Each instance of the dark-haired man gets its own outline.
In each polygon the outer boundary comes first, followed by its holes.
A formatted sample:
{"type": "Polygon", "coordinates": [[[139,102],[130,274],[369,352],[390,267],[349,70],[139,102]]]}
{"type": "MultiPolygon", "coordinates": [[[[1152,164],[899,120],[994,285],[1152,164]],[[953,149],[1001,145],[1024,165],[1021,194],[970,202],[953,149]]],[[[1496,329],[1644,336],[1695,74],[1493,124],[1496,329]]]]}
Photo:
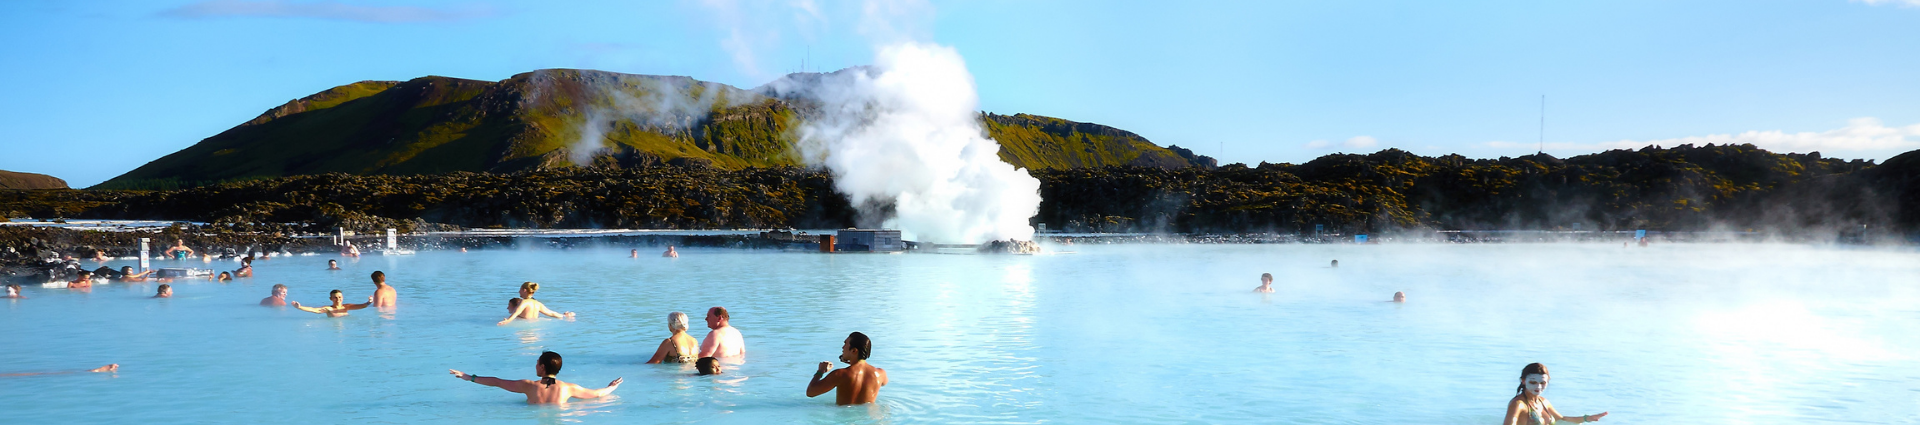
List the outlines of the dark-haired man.
{"type": "Polygon", "coordinates": [[[376,291],[368,303],[373,307],[380,308],[391,308],[395,306],[397,301],[397,291],[391,286],[386,284],[386,277],[382,271],[375,271],[370,276],[373,282],[376,286],[376,291]]]}
{"type": "Polygon", "coordinates": [[[705,318],[707,324],[711,331],[702,341],[699,357],[737,357],[744,356],[745,348],[743,338],[737,329],[730,326],[730,317],[728,311],[723,307],[716,306],[709,309],[705,318]]]}
{"type": "Polygon", "coordinates": [[[1261,276],[1261,285],[1255,288],[1252,292],[1261,293],[1273,293],[1274,291],[1272,284],[1273,279],[1271,273],[1263,273],[1261,276]]]}
{"type": "Polygon", "coordinates": [[[828,371],[832,368],[831,362],[820,362],[818,370],[807,387],[807,397],[814,397],[832,390],[836,392],[836,404],[840,406],[871,403],[875,401],[880,388],[888,383],[887,375],[884,370],[867,363],[872,351],[871,341],[867,336],[859,332],[852,332],[844,342],[839,360],[848,364],[846,368],[828,371]]]}

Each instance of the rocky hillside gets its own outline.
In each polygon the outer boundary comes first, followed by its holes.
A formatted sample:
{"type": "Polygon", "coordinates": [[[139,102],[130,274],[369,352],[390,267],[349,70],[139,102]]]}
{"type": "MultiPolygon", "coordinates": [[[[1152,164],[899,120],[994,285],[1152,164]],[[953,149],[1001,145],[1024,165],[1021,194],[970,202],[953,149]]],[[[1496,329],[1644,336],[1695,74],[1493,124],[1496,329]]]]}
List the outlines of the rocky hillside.
{"type": "MultiPolygon", "coordinates": [[[[278,106],[247,122],[102,183],[95,189],[168,189],[203,186],[216,183],[335,172],[359,175],[419,175],[455,172],[507,172],[576,167],[627,168],[666,164],[733,169],[798,165],[791,128],[805,119],[806,102],[761,88],[747,90],[686,77],[637,75],[575,69],[549,69],[520,74],[495,82],[432,76],[405,81],[365,81],[339,86],[278,106]]],[[[1011,116],[982,114],[985,128],[1003,146],[1002,159],[1029,168],[1064,168],[1115,165],[1174,167],[1212,164],[1212,159],[1158,146],[1137,135],[1110,127],[1023,114],[1011,116]]],[[[782,78],[783,84],[809,80],[806,74],[782,78]]]]}
{"type": "Polygon", "coordinates": [[[65,189],[69,186],[64,180],[44,174],[29,173],[0,170],[0,189],[65,189]]]}

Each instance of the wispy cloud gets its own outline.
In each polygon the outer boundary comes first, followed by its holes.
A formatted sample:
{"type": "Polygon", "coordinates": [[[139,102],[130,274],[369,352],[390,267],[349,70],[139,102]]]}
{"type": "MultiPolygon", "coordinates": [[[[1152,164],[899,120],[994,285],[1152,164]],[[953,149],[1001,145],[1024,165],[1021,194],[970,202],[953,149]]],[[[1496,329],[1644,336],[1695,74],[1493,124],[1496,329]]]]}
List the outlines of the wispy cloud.
{"type": "MultiPolygon", "coordinates": [[[[1702,145],[1709,144],[1752,144],[1771,151],[1782,152],[1831,152],[1905,150],[1920,148],[1920,124],[1898,127],[1884,126],[1878,118],[1864,117],[1849,120],[1845,127],[1821,132],[1805,132],[1791,133],[1775,130],[1648,140],[1626,140],[1592,143],[1571,143],[1561,142],[1545,143],[1546,148],[1555,150],[1598,151],[1614,149],[1635,149],[1652,145],[1668,147],[1686,144],[1702,145]]],[[[1495,141],[1485,143],[1490,147],[1504,149],[1536,147],[1535,143],[1495,141]]]]}
{"type": "Polygon", "coordinates": [[[1907,7],[1920,7],[1920,0],[1849,0],[1849,2],[1859,3],[1863,3],[1874,6],[1892,4],[1907,7]]]}
{"type": "MultiPolygon", "coordinates": [[[[1374,147],[1378,144],[1378,140],[1370,136],[1355,136],[1337,144],[1340,148],[1358,149],[1362,149],[1374,147]]],[[[1325,149],[1335,147],[1335,143],[1324,140],[1316,140],[1305,144],[1308,149],[1325,149]]]]}
{"type": "Polygon", "coordinates": [[[326,1],[312,2],[300,2],[280,0],[208,0],[158,12],[159,16],[184,19],[235,18],[304,18],[379,23],[405,23],[457,21],[489,17],[495,14],[494,8],[478,5],[455,8],[435,8],[404,6],[365,6],[326,1]]]}

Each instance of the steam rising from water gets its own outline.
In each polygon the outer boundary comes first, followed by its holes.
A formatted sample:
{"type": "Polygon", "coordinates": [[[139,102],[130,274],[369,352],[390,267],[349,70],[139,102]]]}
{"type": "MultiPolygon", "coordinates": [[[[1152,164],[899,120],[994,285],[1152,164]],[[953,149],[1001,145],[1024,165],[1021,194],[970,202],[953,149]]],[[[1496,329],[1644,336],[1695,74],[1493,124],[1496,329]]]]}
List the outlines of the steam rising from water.
{"type": "Polygon", "coordinates": [[[823,165],[834,173],[836,189],[848,195],[866,220],[902,230],[908,239],[938,243],[971,243],[1007,239],[1031,240],[1034,231],[1028,220],[1037,213],[1040,201],[1038,180],[998,158],[999,144],[985,136],[977,110],[978,101],[972,78],[959,54],[949,47],[917,43],[900,43],[880,48],[873,66],[825,75],[810,91],[822,109],[799,127],[799,146],[809,164],[823,165]]]}

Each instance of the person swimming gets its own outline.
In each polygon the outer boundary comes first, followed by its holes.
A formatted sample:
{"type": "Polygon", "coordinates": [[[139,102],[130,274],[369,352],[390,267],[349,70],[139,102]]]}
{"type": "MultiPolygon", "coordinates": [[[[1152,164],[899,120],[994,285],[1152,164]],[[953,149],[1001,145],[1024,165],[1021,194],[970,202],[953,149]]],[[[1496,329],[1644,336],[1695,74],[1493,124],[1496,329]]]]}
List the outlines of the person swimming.
{"type": "Polygon", "coordinates": [[[547,308],[539,301],[533,299],[532,295],[539,290],[539,284],[534,282],[523,282],[519,289],[520,301],[513,309],[508,317],[497,323],[499,325],[504,325],[516,319],[522,319],[531,320],[536,319],[541,315],[546,315],[555,318],[573,319],[575,316],[573,312],[558,313],[547,308]]]}
{"type": "Polygon", "coordinates": [[[211,279],[216,281],[223,282],[232,281],[233,277],[230,272],[222,271],[216,276],[210,276],[211,279]]]}
{"type": "Polygon", "coordinates": [[[1403,291],[1398,291],[1393,294],[1392,302],[1398,303],[1402,303],[1406,302],[1406,296],[1403,291]]]}
{"type": "Polygon", "coordinates": [[[1542,395],[1550,379],[1550,374],[1542,363],[1532,363],[1524,367],[1522,373],[1517,393],[1509,402],[1503,425],[1551,425],[1559,421],[1578,423],[1595,422],[1608,415],[1607,412],[1576,417],[1562,416],[1542,395]]]}
{"type": "MultiPolygon", "coordinates": [[[[146,281],[148,276],[156,272],[158,270],[148,270],[143,272],[135,273],[131,266],[123,266],[120,271],[119,281],[134,282],[146,281]]],[[[160,278],[159,281],[170,281],[170,279],[160,278]]]]}
{"type": "Polygon", "coordinates": [[[671,335],[662,341],[651,358],[646,363],[650,364],[669,363],[686,363],[694,360],[699,348],[699,342],[686,333],[689,323],[688,316],[681,312],[671,312],[668,317],[668,325],[671,335]]]}
{"type": "Polygon", "coordinates": [[[274,284],[271,290],[270,296],[262,299],[259,303],[260,306],[266,306],[275,307],[288,305],[287,298],[288,287],[283,284],[274,284]]]}
{"type": "Polygon", "coordinates": [[[483,385],[491,386],[525,395],[528,404],[564,404],[573,398],[590,399],[604,397],[614,392],[624,379],[618,377],[602,389],[588,389],[575,384],[559,381],[556,377],[562,368],[562,357],[557,353],[548,351],[542,353],[536,362],[535,371],[540,380],[507,380],[498,378],[477,376],[449,368],[450,374],[457,378],[483,385]]]}
{"type": "Polygon", "coordinates": [[[367,308],[372,302],[371,298],[368,303],[358,304],[347,304],[343,303],[344,296],[342,292],[336,289],[331,291],[329,295],[332,305],[315,308],[313,307],[306,307],[297,302],[292,302],[291,306],[300,310],[318,314],[322,314],[331,317],[340,317],[347,316],[349,311],[367,308]]]}
{"type": "Polygon", "coordinates": [[[1275,292],[1272,286],[1273,279],[1271,273],[1263,273],[1261,276],[1261,285],[1255,288],[1252,292],[1261,293],[1271,293],[1275,292]]]}
{"type": "Polygon", "coordinates": [[[370,299],[371,306],[375,307],[386,308],[395,307],[397,304],[397,291],[390,285],[386,284],[386,275],[381,271],[376,271],[370,274],[370,278],[376,286],[375,294],[370,299]]]}
{"type": "Polygon", "coordinates": [[[886,372],[882,369],[871,365],[867,361],[872,352],[871,340],[861,332],[852,332],[843,342],[842,352],[839,357],[840,361],[847,363],[848,367],[828,372],[833,367],[831,362],[820,362],[818,369],[807,386],[806,395],[811,398],[832,391],[836,392],[836,404],[841,406],[871,403],[876,400],[879,389],[888,383],[886,372]]]}
{"type": "Polygon", "coordinates": [[[361,253],[357,246],[356,246],[350,241],[345,241],[340,252],[342,256],[351,257],[360,257],[361,253]]]}
{"type": "Polygon", "coordinates": [[[91,272],[85,270],[77,271],[76,277],[74,280],[67,282],[67,289],[90,289],[92,284],[92,279],[91,272]]]}
{"type": "Polygon", "coordinates": [[[666,250],[662,255],[663,257],[670,258],[676,258],[680,256],[673,245],[669,245],[666,250]]]}
{"type": "Polygon", "coordinates": [[[1339,267],[1339,261],[1336,259],[1331,261],[1331,265],[1330,266],[1331,268],[1335,268],[1339,267]]]}
{"type": "MultiPolygon", "coordinates": [[[[46,372],[12,373],[0,374],[0,377],[35,376],[68,374],[80,372],[78,371],[68,371],[46,372]]],[[[111,364],[84,371],[91,373],[116,373],[120,366],[117,364],[111,364]]]]}
{"type": "Polygon", "coordinates": [[[171,298],[173,294],[172,287],[168,284],[160,284],[157,289],[156,295],[151,298],[171,298]]]}
{"type": "Polygon", "coordinates": [[[253,268],[251,265],[254,257],[250,256],[242,258],[242,266],[234,271],[233,274],[236,277],[253,277],[253,268]]]}
{"type": "Polygon", "coordinates": [[[21,286],[14,284],[8,284],[6,287],[6,295],[0,298],[15,299],[23,299],[27,298],[20,294],[21,286]]]}
{"type": "Polygon", "coordinates": [[[703,357],[734,357],[745,356],[745,347],[743,337],[739,331],[730,325],[730,313],[723,307],[717,306],[709,309],[705,319],[707,325],[711,330],[701,343],[699,355],[703,357]]]}
{"type": "Polygon", "coordinates": [[[338,265],[337,261],[331,259],[327,261],[328,266],[327,270],[342,270],[338,265]]]}
{"type": "Polygon", "coordinates": [[[630,258],[638,258],[638,250],[633,248],[630,252],[630,258]]]}
{"type": "Polygon", "coordinates": [[[701,357],[695,361],[696,370],[698,375],[704,376],[709,375],[717,375],[724,372],[723,367],[716,357],[701,357]]]}

